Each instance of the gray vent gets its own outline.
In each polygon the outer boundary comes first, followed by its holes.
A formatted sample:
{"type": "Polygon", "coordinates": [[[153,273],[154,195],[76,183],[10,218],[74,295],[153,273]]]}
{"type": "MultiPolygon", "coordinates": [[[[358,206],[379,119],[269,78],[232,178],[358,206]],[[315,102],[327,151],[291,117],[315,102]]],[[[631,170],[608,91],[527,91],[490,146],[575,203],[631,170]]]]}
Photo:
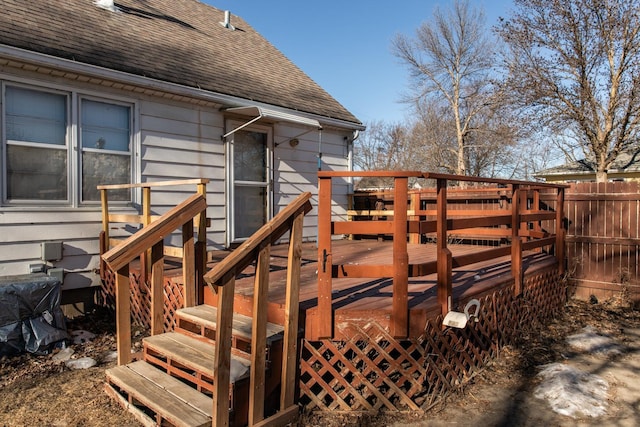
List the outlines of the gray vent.
{"type": "Polygon", "coordinates": [[[225,12],[224,10],[224,21],[219,23],[224,27],[233,30],[235,30],[235,28],[231,23],[231,16],[230,11],[226,10],[225,12]]]}

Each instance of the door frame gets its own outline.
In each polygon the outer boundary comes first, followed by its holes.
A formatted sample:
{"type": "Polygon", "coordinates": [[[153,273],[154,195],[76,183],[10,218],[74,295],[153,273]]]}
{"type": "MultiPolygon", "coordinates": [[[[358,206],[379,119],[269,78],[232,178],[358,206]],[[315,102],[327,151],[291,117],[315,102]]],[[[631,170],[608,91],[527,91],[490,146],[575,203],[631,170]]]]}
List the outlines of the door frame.
{"type": "MultiPolygon", "coordinates": [[[[244,131],[264,133],[268,136],[265,149],[266,172],[265,177],[266,181],[261,185],[254,185],[257,187],[266,187],[266,221],[269,221],[273,215],[273,179],[274,175],[273,164],[273,152],[274,148],[273,135],[273,127],[267,125],[254,123],[234,132],[225,139],[225,204],[226,226],[226,248],[246,240],[248,236],[239,238],[235,234],[235,206],[234,199],[235,193],[234,164],[234,143],[236,134],[244,131]]],[[[232,119],[228,119],[226,123],[227,129],[235,129],[242,125],[242,121],[232,119]]]]}

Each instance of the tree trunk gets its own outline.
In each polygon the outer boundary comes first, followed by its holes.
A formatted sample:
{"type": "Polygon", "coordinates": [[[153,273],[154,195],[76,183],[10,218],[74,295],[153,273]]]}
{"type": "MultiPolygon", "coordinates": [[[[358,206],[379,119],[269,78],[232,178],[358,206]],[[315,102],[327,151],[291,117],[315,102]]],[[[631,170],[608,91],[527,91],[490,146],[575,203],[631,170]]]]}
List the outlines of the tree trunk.
{"type": "Polygon", "coordinates": [[[597,171],[596,172],[596,182],[599,183],[607,182],[607,172],[603,170],[599,170],[597,171]]]}

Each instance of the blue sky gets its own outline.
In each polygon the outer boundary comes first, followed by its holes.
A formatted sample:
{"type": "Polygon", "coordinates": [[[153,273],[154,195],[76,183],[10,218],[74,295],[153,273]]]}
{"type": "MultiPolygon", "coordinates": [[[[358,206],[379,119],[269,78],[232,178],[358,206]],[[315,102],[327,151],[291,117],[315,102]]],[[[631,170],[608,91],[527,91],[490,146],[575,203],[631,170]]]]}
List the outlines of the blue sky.
{"type": "MultiPolygon", "coordinates": [[[[450,1],[421,0],[385,1],[312,1],[274,0],[270,1],[248,0],[205,0],[204,2],[241,17],[364,123],[376,120],[399,123],[406,115],[406,106],[398,102],[402,95],[407,91],[409,82],[407,70],[391,53],[391,41],[398,32],[412,37],[421,23],[429,20],[435,7],[448,8],[450,1]]],[[[470,0],[470,3],[484,8],[488,27],[493,25],[499,16],[505,16],[513,6],[511,0],[470,0]]]]}

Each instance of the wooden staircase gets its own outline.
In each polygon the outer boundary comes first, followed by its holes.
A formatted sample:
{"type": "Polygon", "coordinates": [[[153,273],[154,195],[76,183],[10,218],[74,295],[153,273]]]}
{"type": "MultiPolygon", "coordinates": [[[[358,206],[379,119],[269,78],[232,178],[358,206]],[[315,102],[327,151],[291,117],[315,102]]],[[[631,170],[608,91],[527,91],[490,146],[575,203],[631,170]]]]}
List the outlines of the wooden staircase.
{"type": "MultiPolygon", "coordinates": [[[[303,216],[311,210],[310,193],[303,193],[229,255],[205,273],[204,268],[206,255],[201,237],[205,235],[206,191],[200,190],[195,194],[116,246],[108,250],[110,240],[101,233],[102,261],[115,275],[116,315],[118,366],[107,371],[106,390],[145,425],[202,426],[283,426],[295,421],[298,415],[296,396],[299,313],[299,296],[303,216]],[[149,264],[150,316],[151,336],[144,339],[142,359],[131,363],[131,286],[136,286],[129,273],[129,264],[143,253],[149,264]],[[164,237],[177,228],[182,229],[183,247],[183,307],[175,311],[175,329],[165,333],[164,312],[166,303],[164,293],[164,237]],[[289,233],[289,250],[287,270],[287,293],[283,310],[283,326],[267,323],[270,249],[285,233],[289,233]],[[256,266],[252,316],[243,316],[234,312],[236,276],[254,261],[256,266]],[[217,307],[194,304],[206,282],[217,295],[217,307]],[[197,225],[198,243],[194,243],[194,221],[197,225]]],[[[107,197],[103,191],[103,222],[107,224],[119,215],[107,215],[107,197]]]]}
{"type": "MultiPolygon", "coordinates": [[[[143,425],[203,426],[212,424],[212,395],[214,391],[214,361],[217,308],[204,305],[177,310],[175,331],[143,338],[143,359],[126,365],[117,366],[106,371],[107,382],[106,391],[130,410],[143,425]]],[[[231,357],[229,393],[231,405],[229,418],[231,426],[242,426],[248,424],[249,379],[251,360],[250,354],[251,342],[251,318],[235,313],[233,319],[232,338],[233,348],[231,357]]],[[[282,354],[283,326],[268,323],[267,328],[267,377],[265,411],[269,411],[279,384],[281,372],[279,360],[282,354]]]]}

